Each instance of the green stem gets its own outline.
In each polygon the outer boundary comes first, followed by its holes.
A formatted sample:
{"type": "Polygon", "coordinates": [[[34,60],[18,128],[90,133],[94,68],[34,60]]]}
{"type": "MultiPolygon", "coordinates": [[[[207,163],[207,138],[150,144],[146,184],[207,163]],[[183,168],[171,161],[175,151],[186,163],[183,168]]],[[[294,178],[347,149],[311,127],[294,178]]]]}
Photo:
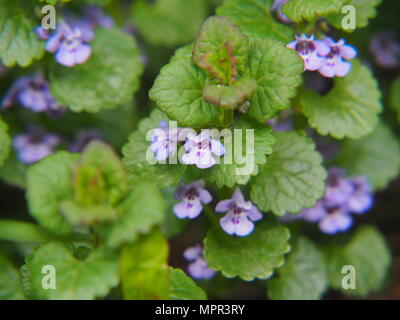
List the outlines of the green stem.
{"type": "Polygon", "coordinates": [[[91,241],[91,236],[86,234],[78,233],[73,233],[69,235],[63,236],[56,235],[32,223],[20,221],[12,220],[0,220],[0,240],[4,240],[18,242],[32,242],[37,243],[53,241],[91,241]]]}
{"type": "Polygon", "coordinates": [[[217,217],[214,211],[208,206],[203,206],[203,208],[205,211],[207,217],[210,221],[213,226],[219,226],[219,222],[217,217]]]}

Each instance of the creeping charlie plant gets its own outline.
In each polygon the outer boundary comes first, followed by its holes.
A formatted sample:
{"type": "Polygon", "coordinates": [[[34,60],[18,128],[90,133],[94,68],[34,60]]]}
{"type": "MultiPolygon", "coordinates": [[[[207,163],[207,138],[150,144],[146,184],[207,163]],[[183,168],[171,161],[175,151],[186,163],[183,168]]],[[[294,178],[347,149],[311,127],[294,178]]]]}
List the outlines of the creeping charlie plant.
{"type": "MultiPolygon", "coordinates": [[[[398,276],[390,277],[392,253],[396,252],[400,221],[396,183],[400,170],[400,45],[397,1],[365,0],[54,0],[0,0],[0,193],[7,208],[0,213],[0,299],[158,299],[162,300],[247,299],[325,299],[353,297],[392,298],[398,276]]],[[[163,305],[155,314],[192,314],[186,309],[168,309],[163,305]]],[[[203,304],[208,312],[226,312],[215,304],[203,304]]],[[[243,309],[233,304],[228,313],[236,314],[243,309]]]]}

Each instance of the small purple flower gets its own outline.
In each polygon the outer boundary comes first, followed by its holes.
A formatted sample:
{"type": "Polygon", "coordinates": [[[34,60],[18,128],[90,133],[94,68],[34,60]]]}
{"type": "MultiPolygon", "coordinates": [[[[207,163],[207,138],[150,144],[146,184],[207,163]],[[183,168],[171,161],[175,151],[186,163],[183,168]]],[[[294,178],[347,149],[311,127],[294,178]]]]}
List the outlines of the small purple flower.
{"type": "Polygon", "coordinates": [[[327,234],[335,234],[335,233],[347,231],[352,225],[353,220],[349,212],[345,208],[341,207],[334,208],[327,208],[327,214],[319,221],[318,225],[321,231],[327,234]]]}
{"type": "Polygon", "coordinates": [[[177,152],[178,138],[180,132],[180,128],[169,128],[166,121],[161,121],[158,128],[154,129],[151,142],[151,148],[154,153],[155,157],[158,161],[165,161],[169,157],[173,155],[177,152]]]}
{"type": "Polygon", "coordinates": [[[329,207],[333,207],[345,205],[349,198],[354,192],[354,186],[352,181],[345,176],[345,171],[341,169],[333,167],[329,169],[328,179],[327,184],[326,190],[324,198],[324,205],[329,207]]]}
{"type": "Polygon", "coordinates": [[[62,110],[62,108],[55,100],[50,92],[48,82],[44,78],[42,74],[36,74],[36,75],[21,77],[14,83],[2,101],[1,108],[8,108],[16,102],[19,102],[23,106],[35,112],[58,112],[62,110]]]}
{"type": "Polygon", "coordinates": [[[352,212],[357,214],[361,214],[367,211],[372,207],[373,203],[373,197],[371,193],[371,189],[370,185],[365,177],[357,177],[349,179],[353,184],[354,188],[354,192],[350,196],[347,202],[347,206],[348,210],[352,212]]]}
{"type": "Polygon", "coordinates": [[[13,146],[17,153],[19,159],[22,163],[27,164],[31,164],[36,162],[53,153],[53,148],[58,145],[61,141],[57,135],[44,133],[42,129],[36,128],[29,133],[16,135],[13,140],[13,146]]]}
{"type": "Polygon", "coordinates": [[[228,212],[224,217],[220,219],[220,224],[223,230],[230,235],[245,236],[249,235],[253,231],[254,227],[254,222],[262,219],[262,215],[256,206],[255,207],[251,201],[245,201],[243,196],[239,188],[237,188],[234,193],[231,199],[223,200],[218,203],[215,209],[216,212],[228,212]]]}
{"type": "Polygon", "coordinates": [[[199,169],[204,169],[212,167],[216,162],[214,156],[220,156],[224,155],[225,151],[224,145],[219,141],[212,138],[209,134],[208,130],[202,130],[198,136],[192,133],[187,134],[186,141],[184,147],[187,153],[182,156],[182,162],[186,164],[192,164],[196,165],[199,169]]]}
{"type": "Polygon", "coordinates": [[[103,138],[100,132],[96,130],[92,129],[88,129],[80,132],[77,135],[74,142],[71,145],[69,149],[72,152],[80,152],[85,148],[87,144],[93,140],[104,140],[101,138],[103,138]]]}
{"type": "Polygon", "coordinates": [[[301,36],[296,35],[296,40],[291,42],[286,46],[289,48],[294,49],[303,60],[305,65],[304,66],[304,70],[315,71],[319,69],[325,63],[325,59],[323,56],[327,55],[330,51],[328,44],[324,41],[314,39],[314,35],[309,36],[308,38],[306,34],[302,34],[301,36]]]}
{"type": "Polygon", "coordinates": [[[210,193],[204,188],[205,184],[203,180],[200,180],[186,185],[182,184],[177,190],[175,194],[176,199],[182,201],[174,206],[173,210],[177,217],[181,219],[185,218],[194,219],[202,212],[203,208],[202,203],[207,204],[212,201],[212,197],[210,193]]]}
{"type": "Polygon", "coordinates": [[[390,69],[397,68],[400,64],[400,43],[396,40],[394,35],[390,32],[385,31],[381,31],[374,36],[371,41],[369,47],[374,57],[376,64],[383,68],[390,69]]]}
{"type": "Polygon", "coordinates": [[[97,6],[89,6],[85,8],[84,19],[81,21],[88,23],[93,28],[100,26],[107,29],[114,27],[115,24],[113,19],[109,16],[105,14],[101,8],[97,6]]]}
{"type": "Polygon", "coordinates": [[[208,267],[208,265],[203,256],[203,248],[199,245],[187,248],[183,253],[184,257],[187,261],[194,261],[188,265],[188,272],[190,276],[196,279],[209,279],[214,276],[216,272],[208,267]]]}
{"type": "Polygon", "coordinates": [[[331,78],[335,76],[342,77],[346,76],[350,72],[351,68],[351,63],[347,61],[352,59],[356,57],[357,53],[356,49],[354,47],[345,44],[345,40],[342,39],[337,42],[330,38],[325,38],[324,42],[330,49],[327,54],[320,54],[325,58],[324,62],[320,68],[318,69],[320,74],[327,78],[331,78]]]}
{"type": "Polygon", "coordinates": [[[280,21],[284,23],[288,23],[292,22],[282,11],[282,7],[290,0],[275,0],[272,6],[271,7],[271,11],[275,11],[280,21]]]}

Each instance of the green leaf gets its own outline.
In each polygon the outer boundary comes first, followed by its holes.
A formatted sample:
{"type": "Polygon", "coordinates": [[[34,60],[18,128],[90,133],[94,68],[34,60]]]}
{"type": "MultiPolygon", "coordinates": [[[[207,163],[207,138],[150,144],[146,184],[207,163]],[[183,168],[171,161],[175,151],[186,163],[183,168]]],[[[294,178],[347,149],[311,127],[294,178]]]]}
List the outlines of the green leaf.
{"type": "Polygon", "coordinates": [[[291,0],[282,7],[283,13],[287,15],[290,19],[297,23],[301,22],[303,20],[310,21],[318,19],[332,14],[336,14],[340,12],[343,5],[343,0],[291,0]]]}
{"type": "Polygon", "coordinates": [[[163,198],[159,190],[156,186],[144,183],[135,186],[126,199],[116,209],[119,216],[118,220],[111,224],[100,225],[98,229],[107,244],[112,247],[116,247],[125,242],[133,241],[141,234],[149,232],[152,227],[159,224],[164,220],[165,212],[165,207],[163,198]]]}
{"type": "Polygon", "coordinates": [[[273,299],[278,300],[314,300],[319,299],[327,287],[328,282],[325,263],[323,257],[316,246],[309,240],[304,237],[299,237],[294,243],[292,250],[289,254],[283,267],[277,269],[277,275],[268,282],[268,296],[273,299]]]}
{"type": "Polygon", "coordinates": [[[140,53],[135,42],[134,38],[123,32],[115,29],[97,29],[95,39],[90,44],[93,49],[92,55],[86,63],[70,68],[54,63],[51,68],[50,81],[52,93],[58,102],[63,105],[69,107],[72,111],[77,112],[85,111],[90,112],[96,112],[102,109],[112,109],[131,100],[133,94],[139,86],[139,78],[143,69],[140,58],[140,53]]]}
{"type": "Polygon", "coordinates": [[[334,88],[327,95],[323,96],[314,91],[309,90],[304,93],[300,100],[300,102],[303,112],[308,119],[309,125],[323,135],[329,134],[335,138],[340,139],[346,137],[356,139],[371,133],[378,121],[378,114],[382,111],[382,106],[380,101],[381,95],[377,83],[369,69],[358,61],[353,61],[352,71],[345,78],[336,78],[334,88]]]}
{"type": "Polygon", "coordinates": [[[298,213],[302,208],[314,206],[318,199],[323,196],[325,189],[326,172],[322,165],[322,156],[315,150],[315,146],[312,140],[295,132],[275,132],[276,142],[274,146],[272,155],[268,157],[268,162],[262,167],[251,188],[251,199],[262,211],[271,211],[276,215],[281,216],[287,213],[298,213]]]}
{"type": "Polygon", "coordinates": [[[73,184],[74,194],[73,198],[69,198],[62,202],[60,209],[70,223],[74,225],[87,225],[116,219],[117,213],[114,208],[125,196],[128,190],[126,174],[119,158],[112,148],[102,142],[94,140],[87,145],[83,151],[79,161],[75,166],[73,172],[73,184]]]}
{"type": "Polygon", "coordinates": [[[218,79],[223,84],[228,85],[234,82],[238,78],[238,73],[243,72],[247,59],[249,44],[248,38],[240,32],[239,28],[234,25],[226,17],[209,17],[203,25],[195,42],[193,50],[193,61],[196,65],[209,73],[212,77],[218,79]]]}
{"type": "Polygon", "coordinates": [[[205,249],[204,254],[210,268],[217,270],[222,272],[225,277],[232,278],[238,276],[244,280],[250,281],[256,278],[263,279],[267,279],[273,274],[273,270],[284,264],[284,254],[291,250],[288,243],[289,235],[289,229],[271,221],[264,221],[256,224],[255,229],[249,236],[241,238],[228,235],[220,228],[210,229],[204,242],[205,249]]]}
{"type": "Polygon", "coordinates": [[[33,61],[42,57],[44,53],[44,42],[40,40],[34,31],[39,22],[34,20],[34,15],[31,10],[23,8],[25,4],[21,4],[20,1],[16,1],[0,0],[0,6],[2,9],[0,12],[0,58],[3,64],[8,67],[11,67],[17,64],[22,67],[28,67],[33,61]]]}
{"type": "MultiPolygon", "coordinates": [[[[344,5],[350,5],[354,7],[355,13],[356,29],[363,28],[367,26],[369,22],[369,19],[375,18],[377,14],[377,10],[376,8],[383,0],[344,0],[344,5]]],[[[344,29],[342,27],[342,20],[348,15],[348,11],[345,14],[341,13],[329,18],[328,21],[332,24],[338,29],[342,29],[348,32],[355,31],[352,29],[344,29]]]]}
{"type": "Polygon", "coordinates": [[[304,70],[304,64],[302,60],[294,51],[287,48],[282,44],[274,40],[265,40],[263,41],[255,41],[251,43],[249,54],[249,58],[247,74],[248,77],[257,81],[257,90],[252,96],[248,113],[253,117],[263,123],[276,115],[278,111],[291,107],[290,99],[295,97],[297,93],[297,88],[302,82],[302,74],[304,70]]]}
{"type": "Polygon", "coordinates": [[[247,35],[252,39],[263,39],[270,38],[287,43],[292,39],[292,30],[287,26],[275,21],[271,14],[270,9],[274,1],[270,0],[226,0],[216,11],[218,15],[227,17],[235,24],[247,35]]]}
{"type": "Polygon", "coordinates": [[[8,133],[8,127],[6,123],[0,118],[0,167],[2,167],[5,163],[8,157],[10,152],[11,140],[8,133]]]}
{"type": "Polygon", "coordinates": [[[131,300],[143,300],[168,299],[170,294],[170,277],[167,266],[168,249],[168,245],[166,240],[163,236],[160,231],[156,230],[151,233],[141,237],[135,242],[122,248],[120,259],[120,267],[122,286],[122,290],[124,299],[131,300]]]}
{"type": "Polygon", "coordinates": [[[146,154],[150,147],[150,141],[145,139],[148,137],[148,133],[155,128],[159,127],[160,121],[168,121],[168,119],[159,109],[154,109],[148,118],[143,119],[138,126],[138,130],[133,132],[130,136],[127,144],[123,147],[122,152],[124,156],[123,160],[125,167],[128,171],[131,179],[133,183],[143,181],[153,183],[157,183],[160,187],[164,187],[177,184],[182,177],[186,168],[187,167],[179,163],[173,164],[150,164],[146,159],[146,154]]]}
{"type": "Polygon", "coordinates": [[[3,165],[0,169],[0,178],[7,184],[21,188],[25,188],[25,182],[26,178],[27,166],[21,163],[17,158],[14,151],[12,150],[10,155],[3,165]]]}
{"type": "Polygon", "coordinates": [[[24,300],[25,296],[23,292],[20,276],[18,272],[9,259],[4,256],[0,254],[0,300],[24,300]]]}
{"type": "Polygon", "coordinates": [[[228,159],[226,155],[221,159],[221,163],[212,167],[205,176],[208,181],[216,185],[220,188],[226,186],[231,188],[236,184],[246,184],[250,179],[252,175],[257,175],[259,171],[259,165],[265,164],[268,161],[266,156],[272,153],[272,145],[276,142],[271,133],[271,127],[267,125],[259,123],[255,120],[247,116],[242,116],[236,122],[233,129],[231,138],[225,138],[224,142],[226,153],[232,153],[233,157],[231,164],[224,164],[228,159]],[[235,139],[235,129],[240,134],[235,139]],[[246,130],[253,130],[253,133],[249,132],[246,130]]]}
{"type": "Polygon", "coordinates": [[[195,282],[189,277],[185,273],[185,272],[180,269],[169,267],[169,273],[171,285],[169,298],[173,300],[206,300],[207,298],[206,294],[203,289],[197,286],[195,282]]]}
{"type": "Polygon", "coordinates": [[[365,296],[370,293],[379,289],[382,285],[391,263],[391,255],[388,247],[382,235],[372,226],[362,226],[357,229],[351,240],[344,245],[333,245],[324,249],[324,253],[328,269],[328,275],[332,288],[340,290],[345,294],[361,296],[365,296]],[[347,290],[342,287],[342,279],[349,273],[342,273],[342,268],[347,265],[353,266],[355,269],[356,289],[349,289],[347,290]]]}
{"type": "Polygon", "coordinates": [[[349,174],[355,176],[366,175],[374,190],[384,189],[391,181],[397,177],[400,171],[400,145],[396,137],[386,125],[380,123],[370,135],[357,140],[345,140],[342,146],[341,151],[334,163],[339,166],[347,169],[349,174]]]}
{"type": "Polygon", "coordinates": [[[55,242],[42,245],[35,249],[33,256],[28,259],[23,271],[25,288],[29,290],[30,296],[36,299],[65,300],[88,300],[107,295],[110,289],[118,284],[118,260],[114,253],[104,248],[100,248],[93,250],[85,260],[81,260],[75,257],[72,251],[64,244],[55,242]],[[50,276],[50,272],[42,272],[44,266],[52,266],[55,270],[55,275],[56,289],[47,290],[43,288],[42,284],[45,280],[46,275],[50,276]]]}
{"type": "Polygon", "coordinates": [[[172,57],[169,63],[161,69],[160,75],[156,78],[155,82],[149,93],[150,98],[157,103],[158,107],[167,114],[170,119],[177,120],[180,126],[187,126],[197,128],[216,125],[220,123],[223,116],[223,109],[219,107],[206,102],[203,98],[203,89],[207,80],[205,72],[194,65],[191,59],[191,53],[189,47],[184,47],[176,52],[174,57],[172,57]]]}
{"type": "Polygon", "coordinates": [[[399,123],[400,121],[400,76],[398,76],[393,82],[391,85],[390,90],[389,101],[391,108],[397,112],[397,118],[399,123]]]}
{"type": "Polygon", "coordinates": [[[230,86],[226,86],[218,84],[207,84],[204,88],[203,95],[204,101],[229,109],[235,109],[241,106],[248,101],[253,94],[257,88],[257,82],[252,79],[242,78],[230,86]]]}
{"type": "Polygon", "coordinates": [[[152,4],[145,0],[139,0],[134,2],[132,7],[133,21],[135,25],[143,36],[150,44],[166,46],[170,47],[188,43],[194,39],[206,15],[206,5],[204,0],[157,0],[152,4]]]}
{"type": "Polygon", "coordinates": [[[60,202],[73,196],[72,179],[72,170],[78,160],[78,155],[62,151],[56,153],[47,157],[39,162],[34,164],[28,169],[27,176],[27,198],[30,213],[40,225],[58,234],[66,234],[70,232],[71,226],[60,213],[60,202]]]}

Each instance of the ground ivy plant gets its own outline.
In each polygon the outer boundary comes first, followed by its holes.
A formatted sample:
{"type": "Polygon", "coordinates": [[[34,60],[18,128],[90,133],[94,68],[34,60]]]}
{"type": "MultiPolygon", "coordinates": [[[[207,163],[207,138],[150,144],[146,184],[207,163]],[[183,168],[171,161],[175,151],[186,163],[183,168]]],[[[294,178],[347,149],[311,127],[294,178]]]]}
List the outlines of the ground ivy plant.
{"type": "Polygon", "coordinates": [[[151,299],[198,300],[222,298],[314,299],[349,296],[362,297],[381,294],[390,285],[391,244],[386,241],[386,220],[391,226],[399,221],[384,198],[375,193],[389,192],[400,171],[400,149],[398,127],[400,104],[400,42],[388,31],[379,31],[392,10],[389,5],[378,7],[382,1],[332,0],[86,0],[82,1],[32,0],[0,1],[0,193],[4,209],[0,214],[0,299],[151,299]],[[346,28],[344,6],[354,8],[354,28],[346,28]],[[57,15],[50,17],[40,11],[45,4],[52,5],[57,15]],[[54,19],[55,29],[45,27],[44,19],[54,19]]]}

